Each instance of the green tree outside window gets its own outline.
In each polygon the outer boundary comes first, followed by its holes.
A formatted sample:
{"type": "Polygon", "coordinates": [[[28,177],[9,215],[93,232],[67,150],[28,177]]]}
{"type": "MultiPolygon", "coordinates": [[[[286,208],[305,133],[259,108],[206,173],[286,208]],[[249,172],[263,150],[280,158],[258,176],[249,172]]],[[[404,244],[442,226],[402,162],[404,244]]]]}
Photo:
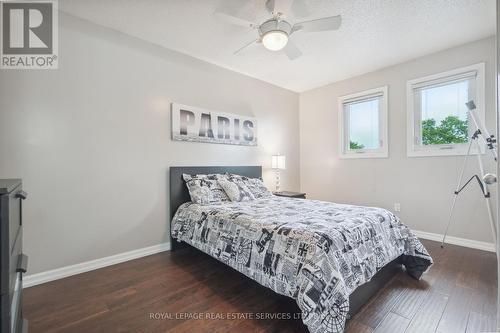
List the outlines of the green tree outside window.
{"type": "Polygon", "coordinates": [[[468,125],[467,120],[462,120],[455,116],[447,116],[438,126],[433,118],[422,121],[422,141],[423,145],[446,144],[459,144],[468,142],[468,125]]]}
{"type": "Polygon", "coordinates": [[[364,145],[353,141],[350,141],[349,145],[349,149],[352,150],[363,149],[364,147],[364,145]]]}

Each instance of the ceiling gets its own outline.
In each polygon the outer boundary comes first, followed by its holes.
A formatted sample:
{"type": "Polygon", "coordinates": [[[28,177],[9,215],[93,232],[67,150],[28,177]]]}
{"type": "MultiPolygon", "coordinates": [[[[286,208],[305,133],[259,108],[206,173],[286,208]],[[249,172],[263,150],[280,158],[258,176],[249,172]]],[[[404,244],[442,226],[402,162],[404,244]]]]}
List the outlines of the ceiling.
{"type": "MultiPolygon", "coordinates": [[[[233,52],[256,37],[256,31],[232,25],[217,19],[213,14],[215,9],[234,0],[65,0],[59,2],[60,9],[71,14],[144,40],[256,78],[293,91],[299,92],[372,71],[465,43],[493,35],[495,31],[495,0],[295,0],[297,6],[305,6],[311,14],[299,20],[311,19],[342,14],[342,25],[338,31],[310,33],[298,32],[291,37],[303,53],[303,57],[290,61],[281,51],[271,52],[257,44],[234,56],[233,52]]],[[[255,17],[259,23],[270,17],[264,6],[265,0],[247,0],[240,12],[245,19],[255,17]]],[[[289,14],[292,23],[298,20],[289,14]]]]}

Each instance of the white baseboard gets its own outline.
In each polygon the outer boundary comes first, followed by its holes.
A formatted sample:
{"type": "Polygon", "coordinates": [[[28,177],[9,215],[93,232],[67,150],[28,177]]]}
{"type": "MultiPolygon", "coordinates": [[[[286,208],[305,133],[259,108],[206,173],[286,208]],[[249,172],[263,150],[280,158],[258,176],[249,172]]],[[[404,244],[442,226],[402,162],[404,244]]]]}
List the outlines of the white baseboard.
{"type": "Polygon", "coordinates": [[[148,247],[130,251],[102,258],[81,263],[43,272],[24,276],[23,279],[23,288],[25,288],[52,281],[78,274],[101,268],[154,254],[161,252],[170,250],[171,247],[169,242],[148,247]]]}
{"type": "MultiPolygon", "coordinates": [[[[447,236],[445,243],[471,248],[492,252],[496,252],[496,248],[494,243],[491,243],[473,240],[455,237],[451,236],[447,236]]],[[[430,240],[441,242],[444,234],[439,234],[421,231],[413,230],[412,231],[417,237],[430,240]]]]}
{"type": "MultiPolygon", "coordinates": [[[[25,288],[52,281],[97,269],[109,266],[127,261],[170,250],[172,244],[168,243],[160,244],[111,256],[85,262],[56,269],[30,275],[26,275],[23,279],[23,287],[25,288]]],[[[490,243],[449,236],[447,236],[446,243],[492,252],[496,252],[494,243],[490,243]]],[[[441,242],[443,235],[439,234],[415,230],[411,230],[415,235],[420,238],[441,242]]]]}

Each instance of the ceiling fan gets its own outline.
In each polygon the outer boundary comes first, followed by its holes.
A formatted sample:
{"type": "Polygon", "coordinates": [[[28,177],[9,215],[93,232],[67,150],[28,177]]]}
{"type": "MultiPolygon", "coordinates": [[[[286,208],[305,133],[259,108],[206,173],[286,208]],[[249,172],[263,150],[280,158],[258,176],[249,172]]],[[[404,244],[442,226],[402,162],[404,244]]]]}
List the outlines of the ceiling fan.
{"type": "Polygon", "coordinates": [[[302,55],[301,50],[289,39],[296,31],[310,32],[333,31],[339,29],[342,20],[340,15],[292,23],[288,19],[292,13],[295,18],[308,16],[307,9],[302,2],[291,0],[267,0],[264,6],[272,17],[259,24],[243,18],[240,13],[243,6],[240,1],[229,0],[224,2],[223,6],[217,9],[214,13],[215,16],[224,21],[236,25],[246,27],[257,30],[258,34],[257,38],[246,44],[233,53],[238,54],[246,48],[255,43],[261,43],[267,49],[273,51],[283,50],[290,60],[294,60],[302,55]]]}

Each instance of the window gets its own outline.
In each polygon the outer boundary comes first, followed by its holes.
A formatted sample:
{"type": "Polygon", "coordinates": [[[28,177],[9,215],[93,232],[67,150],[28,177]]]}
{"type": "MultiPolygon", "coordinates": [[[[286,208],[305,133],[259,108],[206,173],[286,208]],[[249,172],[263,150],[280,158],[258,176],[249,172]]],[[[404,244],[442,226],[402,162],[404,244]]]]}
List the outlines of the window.
{"type": "Polygon", "coordinates": [[[367,158],[388,157],[387,132],[387,86],[345,96],[339,98],[339,112],[340,158],[367,158]]]}
{"type": "Polygon", "coordinates": [[[409,81],[407,85],[408,136],[407,141],[407,156],[427,156],[460,155],[466,154],[470,137],[475,130],[465,103],[471,100],[475,102],[477,108],[475,114],[484,124],[484,63],[482,63],[434,75],[409,81]]]}

